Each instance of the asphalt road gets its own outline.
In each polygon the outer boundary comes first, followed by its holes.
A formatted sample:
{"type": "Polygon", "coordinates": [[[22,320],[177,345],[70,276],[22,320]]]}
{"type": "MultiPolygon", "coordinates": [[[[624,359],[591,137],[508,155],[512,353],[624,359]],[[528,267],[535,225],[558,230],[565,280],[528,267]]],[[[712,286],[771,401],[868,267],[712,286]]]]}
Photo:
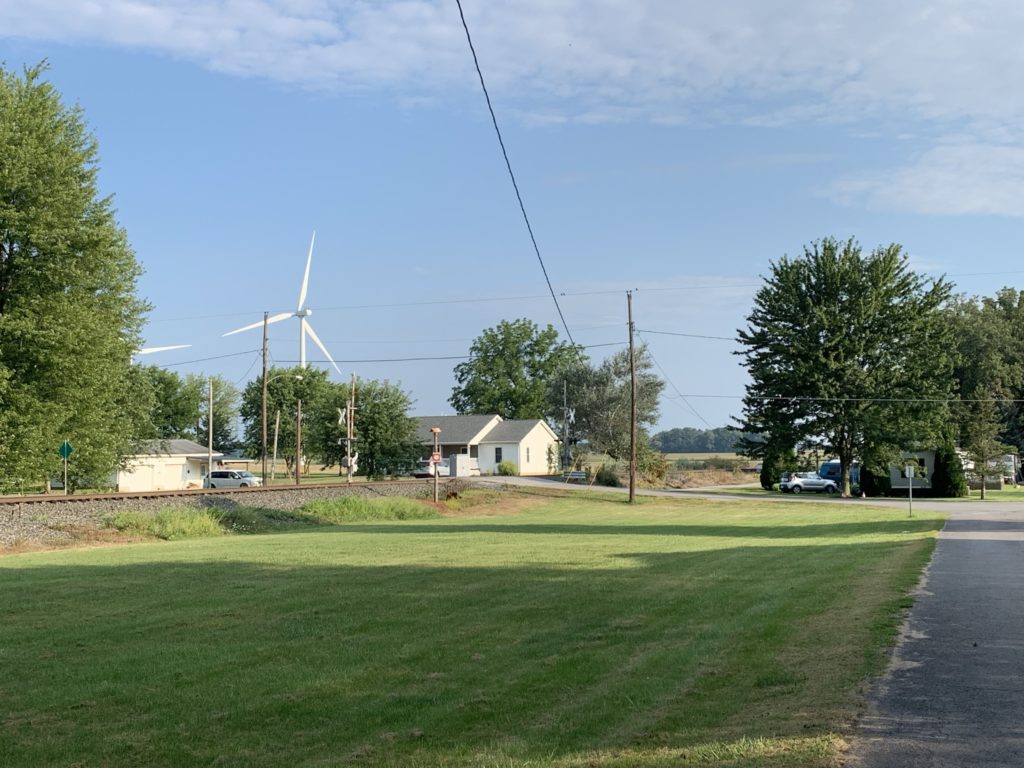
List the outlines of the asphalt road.
{"type": "Polygon", "coordinates": [[[897,648],[888,674],[876,685],[851,746],[846,765],[862,768],[1024,767],[1024,525],[1024,504],[960,502],[942,507],[952,515],[942,533],[908,621],[904,639],[897,648]]]}

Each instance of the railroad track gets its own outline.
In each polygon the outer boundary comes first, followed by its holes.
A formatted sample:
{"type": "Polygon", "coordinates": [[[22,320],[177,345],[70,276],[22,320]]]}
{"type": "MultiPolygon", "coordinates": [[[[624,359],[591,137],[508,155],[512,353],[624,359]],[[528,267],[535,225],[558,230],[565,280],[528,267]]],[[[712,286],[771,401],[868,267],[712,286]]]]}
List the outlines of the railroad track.
{"type": "Polygon", "coordinates": [[[0,505],[46,504],[76,502],[109,501],[213,495],[289,493],[322,489],[366,488],[372,490],[377,487],[400,485],[411,485],[427,482],[421,479],[396,480],[360,482],[351,484],[346,482],[297,485],[281,485],[244,488],[205,488],[140,492],[59,495],[54,493],[48,494],[11,496],[0,496],[0,505]]]}

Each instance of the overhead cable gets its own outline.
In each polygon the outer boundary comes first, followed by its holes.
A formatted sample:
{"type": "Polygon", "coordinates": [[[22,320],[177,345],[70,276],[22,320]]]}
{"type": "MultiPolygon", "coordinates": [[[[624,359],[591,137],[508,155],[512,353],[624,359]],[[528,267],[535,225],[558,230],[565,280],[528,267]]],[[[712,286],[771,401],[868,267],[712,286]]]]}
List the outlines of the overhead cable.
{"type": "Polygon", "coordinates": [[[552,285],[529,220],[501,133],[486,85],[460,0],[456,0],[460,17],[475,66],[501,150],[515,193],[525,223],[536,255],[553,301],[569,341],[575,346],[575,342],[570,331],[552,285]]]}

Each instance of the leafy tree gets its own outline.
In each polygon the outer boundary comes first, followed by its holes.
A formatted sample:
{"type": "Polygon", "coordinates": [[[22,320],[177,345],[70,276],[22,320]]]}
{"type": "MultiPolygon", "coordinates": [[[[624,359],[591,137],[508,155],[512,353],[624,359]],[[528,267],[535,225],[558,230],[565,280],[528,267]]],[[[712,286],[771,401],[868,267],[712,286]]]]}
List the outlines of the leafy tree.
{"type": "Polygon", "coordinates": [[[42,79],[45,65],[28,68],[21,77],[0,68],[0,464],[5,478],[42,481],[59,473],[61,462],[56,449],[65,438],[75,447],[69,466],[70,485],[102,484],[130,450],[133,439],[147,431],[150,389],[132,366],[132,353],[139,346],[142,317],[148,306],[135,295],[140,270],[123,231],[115,221],[110,198],[101,197],[97,188],[98,150],[80,109],[64,107],[56,90],[42,79]]]}
{"type": "Polygon", "coordinates": [[[978,393],[981,397],[967,404],[968,415],[965,423],[964,444],[969,459],[974,465],[974,474],[981,479],[981,500],[986,498],[986,479],[993,477],[1001,477],[1007,469],[1002,462],[1004,456],[1011,452],[1011,447],[1000,442],[998,436],[1004,426],[998,414],[996,401],[991,398],[991,394],[983,390],[978,393]]]}
{"type": "Polygon", "coordinates": [[[498,414],[507,419],[526,419],[543,418],[547,409],[548,383],[558,371],[580,360],[579,350],[568,343],[558,341],[558,332],[550,324],[543,330],[526,318],[512,321],[501,321],[496,328],[485,329],[470,347],[470,359],[457,365],[454,371],[456,383],[449,401],[459,414],[498,414]]]}
{"type": "Polygon", "coordinates": [[[968,495],[967,485],[962,461],[953,444],[948,440],[943,444],[939,445],[936,450],[934,471],[932,477],[932,494],[941,497],[962,497],[968,495]]]}
{"type": "MultiPolygon", "coordinates": [[[[622,350],[595,367],[587,362],[578,362],[564,368],[549,386],[549,411],[553,424],[562,420],[563,382],[568,394],[569,405],[575,410],[574,433],[586,441],[590,450],[607,454],[614,459],[625,459],[629,457],[630,433],[630,383],[629,350],[622,350]]],[[[658,420],[658,402],[665,383],[653,372],[653,361],[644,344],[636,348],[638,438],[641,443],[647,442],[645,429],[658,420]]]]}
{"type": "Polygon", "coordinates": [[[651,437],[651,445],[658,450],[667,453],[735,452],[740,439],[744,437],[758,439],[756,435],[744,435],[730,427],[724,427],[712,429],[698,429],[690,427],[684,427],[658,432],[651,437]]]}
{"type": "MultiPolygon", "coordinates": [[[[397,470],[410,467],[421,457],[424,448],[416,438],[416,420],[407,414],[412,404],[409,395],[398,386],[386,381],[365,380],[357,382],[356,393],[355,435],[357,440],[354,449],[358,454],[358,474],[374,477],[382,477],[397,470]]],[[[308,448],[325,467],[337,465],[342,474],[341,460],[345,453],[345,445],[339,441],[347,435],[344,423],[339,423],[339,409],[344,409],[349,397],[350,384],[333,384],[331,397],[320,399],[310,414],[308,448]]]]}
{"type": "MultiPolygon", "coordinates": [[[[296,434],[295,430],[298,401],[302,400],[304,426],[309,420],[309,414],[322,412],[325,400],[329,400],[333,408],[337,398],[337,389],[327,381],[327,370],[313,368],[270,368],[267,373],[268,391],[267,403],[268,419],[268,456],[273,456],[273,443],[276,414],[280,414],[278,434],[278,456],[284,458],[289,469],[293,469],[296,451],[296,434]]],[[[240,412],[243,423],[243,446],[249,456],[261,457],[262,411],[262,377],[249,382],[243,391],[240,412]]],[[[317,450],[315,442],[311,446],[308,433],[304,427],[303,452],[306,462],[315,457],[317,450]]]]}
{"type": "MultiPolygon", "coordinates": [[[[192,434],[197,442],[204,443],[208,440],[209,387],[211,380],[213,385],[213,414],[214,418],[213,443],[218,450],[233,450],[239,442],[237,438],[237,423],[239,415],[239,391],[231,381],[219,375],[189,374],[184,380],[184,390],[187,397],[195,404],[193,413],[195,418],[192,434]]],[[[188,433],[181,435],[187,437],[188,433]]]]}
{"type": "Polygon", "coordinates": [[[774,451],[799,446],[821,448],[837,456],[841,462],[843,495],[850,495],[850,468],[858,455],[870,466],[898,449],[936,443],[948,411],[944,403],[950,395],[952,366],[950,325],[940,312],[950,293],[944,280],[929,281],[908,269],[907,258],[898,245],[883,246],[865,256],[855,241],[840,242],[828,237],[805,248],[801,258],[784,257],[771,265],[771,273],[756,295],[746,328],[737,332],[750,380],[744,400],[742,431],[762,434],[774,451]]]}
{"type": "Polygon", "coordinates": [[[178,373],[156,366],[140,366],[139,371],[152,391],[154,398],[153,408],[151,412],[152,432],[138,436],[164,439],[181,438],[196,439],[196,426],[200,419],[198,391],[186,386],[186,382],[178,373]]]}

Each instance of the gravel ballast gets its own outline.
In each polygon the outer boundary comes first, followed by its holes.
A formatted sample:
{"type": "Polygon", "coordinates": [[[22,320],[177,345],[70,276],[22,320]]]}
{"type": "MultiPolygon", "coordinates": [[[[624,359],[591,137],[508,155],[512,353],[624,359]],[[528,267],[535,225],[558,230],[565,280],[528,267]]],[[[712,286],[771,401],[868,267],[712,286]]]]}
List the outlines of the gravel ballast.
{"type": "Polygon", "coordinates": [[[235,492],[217,490],[155,497],[126,496],[113,498],[76,500],[72,497],[62,497],[51,500],[15,502],[0,505],[0,548],[67,545],[80,538],[83,531],[101,529],[106,518],[115,513],[129,511],[155,514],[161,510],[169,508],[229,509],[239,507],[251,507],[284,511],[296,510],[311,501],[345,496],[427,498],[433,494],[431,481],[361,484],[338,487],[307,486],[252,489],[235,492]]]}

